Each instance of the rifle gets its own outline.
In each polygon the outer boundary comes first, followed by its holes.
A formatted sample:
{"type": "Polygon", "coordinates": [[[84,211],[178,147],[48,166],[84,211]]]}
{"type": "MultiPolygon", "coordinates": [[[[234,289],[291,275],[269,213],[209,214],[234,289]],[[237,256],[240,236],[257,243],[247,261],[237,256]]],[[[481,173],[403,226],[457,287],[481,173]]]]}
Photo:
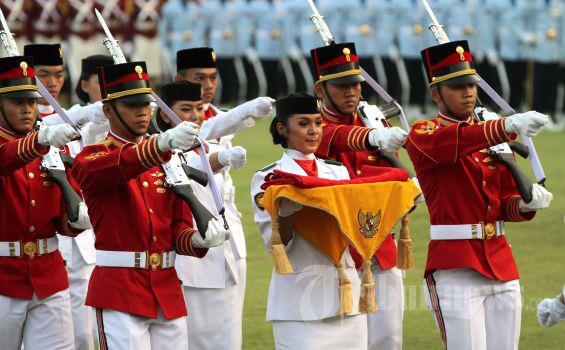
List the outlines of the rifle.
{"type": "MultiPolygon", "coordinates": [[[[381,107],[370,105],[366,101],[361,101],[358,108],[359,114],[366,126],[379,130],[390,127],[387,119],[397,116],[399,116],[404,130],[409,131],[409,125],[403,110],[401,106],[371,77],[361,67],[362,75],[366,81],[383,99],[386,103],[381,107]]],[[[335,40],[322,16],[321,16],[312,0],[307,0],[313,13],[310,18],[316,29],[320,35],[325,45],[336,45],[335,40]]],[[[406,166],[402,164],[398,158],[393,154],[388,154],[380,150],[377,153],[379,157],[385,160],[393,166],[399,168],[406,170],[411,178],[415,177],[406,166]]]]}
{"type": "MultiPolygon", "coordinates": [[[[201,161],[206,173],[204,174],[200,171],[187,165],[183,154],[184,150],[174,150],[170,161],[162,166],[166,174],[166,178],[165,183],[168,187],[172,188],[176,195],[183,199],[190,207],[200,234],[204,237],[208,227],[208,222],[215,217],[197,198],[194,194],[188,178],[193,179],[204,186],[209,183],[210,187],[218,213],[223,219],[225,228],[229,229],[224,215],[225,209],[210,166],[205,151],[202,140],[198,139],[199,144],[193,148],[198,148],[201,161]]],[[[121,49],[106,24],[104,19],[96,8],[95,13],[103,29],[106,36],[103,42],[116,64],[127,63],[126,59],[121,49]]],[[[178,116],[169,108],[155,92],[151,92],[152,97],[156,100],[156,103],[172,121],[175,126],[182,122],[178,116]]]]}
{"type": "MultiPolygon", "coordinates": [[[[42,157],[40,169],[46,173],[49,179],[56,183],[60,189],[66,206],[68,217],[70,222],[74,222],[78,220],[79,212],[79,205],[83,200],[75,191],[68,181],[63,160],[62,155],[67,156],[64,152],[55,147],[51,146],[49,152],[42,157]]],[[[38,78],[36,78],[36,82],[39,92],[42,96],[54,109],[59,115],[64,122],[70,125],[77,131],[79,141],[83,146],[83,142],[80,138],[80,130],[67,115],[56,100],[50,94],[38,78]]],[[[20,55],[12,33],[10,31],[3,13],[0,9],[0,21],[2,28],[0,31],[0,40],[9,57],[20,55]]],[[[42,125],[41,121],[38,126],[42,125]]]]}
{"type": "MultiPolygon", "coordinates": [[[[530,137],[521,134],[523,140],[529,151],[530,161],[533,170],[538,184],[543,185],[546,179],[546,177],[535,147],[530,137]]],[[[484,80],[479,76],[480,81],[477,84],[497,105],[502,110],[502,114],[507,115],[511,115],[516,113],[514,109],[484,80]]],[[[438,21],[433,12],[427,0],[421,0],[432,21],[429,27],[439,44],[442,44],[450,41],[442,26],[438,21]]]]}
{"type": "MultiPolygon", "coordinates": [[[[361,74],[370,87],[387,103],[393,105],[398,109],[398,114],[403,128],[406,132],[410,130],[409,124],[402,108],[398,102],[379,85],[377,81],[370,76],[362,67],[361,70],[361,74]]],[[[334,45],[336,42],[325,21],[319,12],[312,0],[307,0],[310,7],[313,13],[310,18],[317,31],[320,35],[325,45],[334,45]]],[[[372,127],[373,121],[367,119],[368,125],[366,126],[372,127]]]]}
{"type": "MultiPolygon", "coordinates": [[[[532,190],[533,184],[523,172],[518,167],[512,155],[512,151],[509,144],[506,143],[489,147],[488,153],[509,169],[516,183],[521,197],[527,203],[531,202],[532,198],[532,190]]],[[[522,135],[528,149],[528,153],[514,143],[513,146],[518,152],[517,153],[524,155],[529,155],[530,161],[539,184],[543,184],[545,180],[545,175],[531,138],[524,135],[522,135]]],[[[431,8],[426,0],[422,0],[425,8],[433,22],[429,27],[439,43],[443,44],[450,41],[442,25],[440,25],[431,8]]],[[[479,77],[480,81],[477,83],[490,98],[506,113],[514,114],[515,112],[483,79],[479,77]]],[[[497,119],[498,115],[491,113],[479,109],[475,114],[479,120],[488,120],[497,119]]]]}

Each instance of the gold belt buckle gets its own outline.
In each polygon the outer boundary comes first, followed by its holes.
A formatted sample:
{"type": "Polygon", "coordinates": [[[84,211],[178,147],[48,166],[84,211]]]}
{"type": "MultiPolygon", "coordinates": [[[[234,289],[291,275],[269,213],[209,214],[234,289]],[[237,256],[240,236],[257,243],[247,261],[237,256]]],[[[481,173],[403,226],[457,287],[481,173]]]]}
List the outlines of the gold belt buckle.
{"type": "Polygon", "coordinates": [[[24,244],[23,248],[23,252],[32,260],[37,252],[37,244],[34,242],[28,242],[24,244]]]}
{"type": "Polygon", "coordinates": [[[493,238],[496,234],[496,228],[494,224],[490,223],[489,223],[484,226],[484,236],[488,239],[489,239],[493,238]]]}
{"type": "Polygon", "coordinates": [[[152,253],[149,258],[149,263],[152,270],[154,271],[160,266],[162,261],[161,254],[156,253],[152,253]]]}

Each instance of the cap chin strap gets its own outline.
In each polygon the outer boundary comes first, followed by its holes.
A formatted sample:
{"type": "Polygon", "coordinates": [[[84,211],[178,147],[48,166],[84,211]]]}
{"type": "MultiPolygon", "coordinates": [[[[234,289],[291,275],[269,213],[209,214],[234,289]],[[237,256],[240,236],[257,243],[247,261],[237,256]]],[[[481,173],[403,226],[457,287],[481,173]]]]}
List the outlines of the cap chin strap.
{"type": "Polygon", "coordinates": [[[22,133],[17,131],[9,121],[4,110],[4,108],[2,104],[0,102],[0,113],[6,124],[13,132],[19,135],[25,135],[28,133],[22,133]]]}
{"type": "Polygon", "coordinates": [[[116,103],[114,101],[110,101],[110,105],[116,115],[123,126],[133,135],[140,137],[145,135],[145,133],[140,133],[142,134],[133,131],[125,122],[121,115],[118,111],[114,103],[116,103]]]}
{"type": "MultiPolygon", "coordinates": [[[[348,114],[341,111],[336,105],[328,91],[327,88],[326,81],[322,82],[322,87],[327,98],[331,106],[334,110],[336,112],[340,114],[340,115],[347,116],[348,114]]],[[[353,114],[354,113],[350,114],[353,115],[353,114]]]]}
{"type": "Polygon", "coordinates": [[[441,93],[440,84],[438,84],[437,87],[438,94],[440,98],[441,102],[442,102],[446,109],[447,114],[451,117],[456,118],[454,119],[459,119],[459,117],[451,110],[449,106],[444,99],[441,93]]]}

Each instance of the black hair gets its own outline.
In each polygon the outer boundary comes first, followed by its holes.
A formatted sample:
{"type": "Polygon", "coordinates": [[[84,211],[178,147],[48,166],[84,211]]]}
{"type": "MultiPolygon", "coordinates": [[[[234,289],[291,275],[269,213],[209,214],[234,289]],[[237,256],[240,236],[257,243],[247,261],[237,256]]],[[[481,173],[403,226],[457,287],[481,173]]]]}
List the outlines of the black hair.
{"type": "Polygon", "coordinates": [[[283,148],[287,148],[288,146],[286,138],[278,132],[277,128],[277,124],[280,123],[287,127],[288,125],[287,121],[289,117],[284,117],[280,119],[278,118],[274,118],[271,123],[270,128],[270,132],[272,136],[273,142],[275,145],[280,144],[283,148]]]}
{"type": "Polygon", "coordinates": [[[75,92],[78,98],[85,104],[91,103],[90,102],[90,97],[82,88],[81,84],[83,80],[86,81],[91,77],[89,76],[81,76],[75,88],[75,92]]]}
{"type": "MultiPolygon", "coordinates": [[[[164,132],[172,128],[173,127],[171,123],[170,122],[168,123],[164,121],[161,115],[162,108],[158,108],[155,116],[155,120],[159,130],[162,132],[164,132]]],[[[177,102],[175,101],[170,101],[172,102],[167,104],[167,105],[172,106],[177,102]]]]}

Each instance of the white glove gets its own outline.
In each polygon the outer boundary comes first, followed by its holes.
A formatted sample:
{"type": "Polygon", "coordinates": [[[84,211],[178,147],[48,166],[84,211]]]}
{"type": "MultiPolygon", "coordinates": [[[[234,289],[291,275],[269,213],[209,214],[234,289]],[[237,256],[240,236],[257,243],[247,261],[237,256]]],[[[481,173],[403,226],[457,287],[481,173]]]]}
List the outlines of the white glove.
{"type": "Polygon", "coordinates": [[[85,230],[92,228],[88,213],[88,209],[85,203],[81,202],[79,205],[79,213],[77,221],[73,222],[69,221],[68,225],[76,229],[85,230]]]}
{"type": "Polygon", "coordinates": [[[297,46],[293,46],[288,50],[288,54],[291,59],[295,61],[299,61],[302,57],[302,53],[298,47],[297,46]]]}
{"type": "Polygon", "coordinates": [[[398,127],[389,128],[377,130],[371,130],[369,133],[369,142],[372,147],[377,147],[387,153],[394,153],[397,151],[405,144],[408,133],[402,129],[398,127]]]}
{"type": "Polygon", "coordinates": [[[414,177],[411,179],[414,185],[419,189],[421,193],[415,198],[415,203],[421,202],[425,202],[425,198],[418,180],[417,177],[414,177]]]}
{"type": "Polygon", "coordinates": [[[236,107],[232,111],[239,116],[239,120],[243,120],[249,117],[260,119],[265,119],[271,114],[273,110],[272,106],[275,100],[269,97],[259,97],[253,100],[236,107]]]}
{"type": "Polygon", "coordinates": [[[553,194],[543,187],[537,184],[533,184],[532,191],[532,201],[525,203],[522,198],[519,203],[519,208],[520,212],[524,213],[538,210],[548,208],[553,198],[553,194]]]}
{"type": "Polygon", "coordinates": [[[195,141],[198,133],[198,125],[191,122],[184,121],[175,127],[166,131],[159,136],[157,141],[158,147],[161,152],[166,152],[173,149],[187,150],[191,148],[195,141]]]}
{"type": "Polygon", "coordinates": [[[539,113],[535,111],[530,111],[525,113],[515,114],[505,119],[504,128],[507,133],[515,133],[525,135],[530,137],[534,136],[538,134],[541,128],[549,122],[549,116],[539,113]]]}
{"type": "Polygon", "coordinates": [[[246,150],[242,147],[236,146],[229,149],[218,151],[218,159],[219,163],[225,167],[230,166],[234,168],[240,168],[245,165],[247,161],[246,156],[246,150]]]}
{"type": "Polygon", "coordinates": [[[38,142],[43,145],[51,145],[58,148],[63,146],[75,138],[80,135],[68,124],[57,124],[59,125],[46,126],[42,126],[38,134],[38,142]]]}
{"type": "Polygon", "coordinates": [[[538,323],[543,326],[548,327],[552,326],[561,321],[565,319],[565,303],[564,305],[561,299],[563,297],[560,295],[555,298],[551,299],[546,298],[539,303],[537,307],[537,315],[538,323]]]}
{"type": "Polygon", "coordinates": [[[284,197],[279,200],[279,205],[278,216],[283,217],[287,217],[292,215],[303,208],[303,205],[292,201],[284,197]]]}
{"type": "Polygon", "coordinates": [[[394,61],[400,58],[400,54],[398,48],[395,46],[390,46],[389,50],[388,51],[389,58],[393,61],[394,61]]]}
{"type": "Polygon", "coordinates": [[[492,49],[493,50],[489,50],[486,54],[487,61],[488,61],[490,65],[494,66],[498,63],[499,57],[498,59],[498,54],[496,50],[492,49]]]}
{"type": "Polygon", "coordinates": [[[534,34],[530,33],[524,33],[521,38],[522,42],[529,45],[535,45],[537,42],[536,36],[534,34]]]}
{"type": "Polygon", "coordinates": [[[205,234],[205,238],[202,238],[202,234],[198,233],[193,234],[192,238],[191,243],[194,248],[210,248],[222,245],[225,241],[229,239],[230,231],[224,228],[224,227],[218,219],[214,218],[208,222],[208,226],[207,230],[205,234]]]}

